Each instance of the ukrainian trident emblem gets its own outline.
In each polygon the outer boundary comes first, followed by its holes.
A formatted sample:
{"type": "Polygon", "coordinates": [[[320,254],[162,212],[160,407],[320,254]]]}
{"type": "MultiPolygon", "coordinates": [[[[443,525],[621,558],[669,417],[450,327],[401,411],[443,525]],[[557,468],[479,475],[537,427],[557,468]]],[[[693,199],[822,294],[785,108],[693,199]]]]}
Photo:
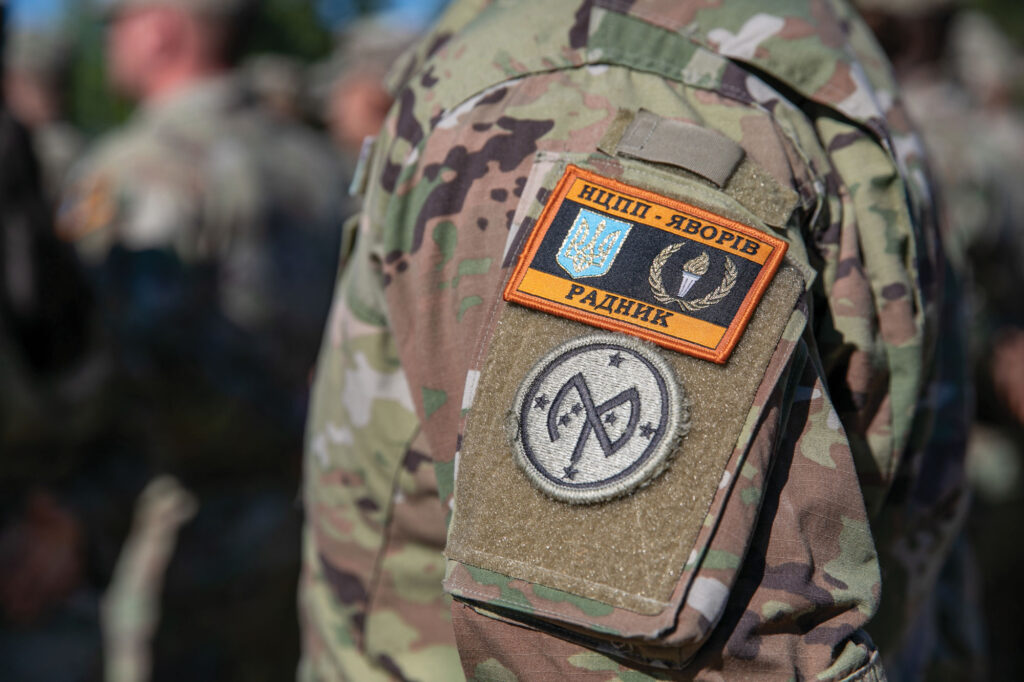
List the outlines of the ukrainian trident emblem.
{"type": "Polygon", "coordinates": [[[559,265],[574,279],[604,275],[609,271],[626,238],[632,227],[632,223],[616,220],[586,209],[581,209],[558,251],[556,259],[559,265]]]}

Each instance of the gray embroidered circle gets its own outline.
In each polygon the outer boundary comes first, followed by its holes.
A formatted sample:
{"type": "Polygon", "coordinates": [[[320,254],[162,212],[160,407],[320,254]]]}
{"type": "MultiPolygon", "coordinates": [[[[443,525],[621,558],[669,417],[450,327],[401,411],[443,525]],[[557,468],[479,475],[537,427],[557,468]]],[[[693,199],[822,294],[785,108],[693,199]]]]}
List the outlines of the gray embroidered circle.
{"type": "Polygon", "coordinates": [[[537,363],[524,380],[516,396],[514,446],[518,463],[534,485],[556,500],[579,504],[603,501],[624,495],[651,481],[665,469],[679,439],[689,430],[689,405],[673,371],[655,348],[626,335],[596,334],[562,344],[537,363]]]}

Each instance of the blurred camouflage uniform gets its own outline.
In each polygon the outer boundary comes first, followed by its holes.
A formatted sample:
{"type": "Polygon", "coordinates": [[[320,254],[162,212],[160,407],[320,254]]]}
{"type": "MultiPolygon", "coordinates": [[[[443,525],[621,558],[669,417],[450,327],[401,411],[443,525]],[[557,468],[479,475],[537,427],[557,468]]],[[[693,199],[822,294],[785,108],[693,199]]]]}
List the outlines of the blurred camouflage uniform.
{"type": "Polygon", "coordinates": [[[942,624],[940,649],[949,653],[930,670],[930,679],[1016,679],[1020,666],[1018,608],[1005,599],[1003,589],[1024,566],[1024,554],[1016,544],[1005,542],[1024,517],[1021,470],[1024,459],[1024,421],[1011,409],[999,383],[1008,381],[1024,387],[1023,356],[1018,347],[1016,365],[1001,359],[1008,340],[1024,334],[1024,312],[1018,294],[1024,287],[1024,196],[1019,189],[1024,177],[1024,119],[1013,103],[1014,90],[1021,88],[1019,57],[991,21],[948,0],[935,0],[906,7],[893,2],[880,10],[915,25],[927,20],[946,22],[946,31],[923,31],[935,48],[930,57],[908,65],[899,72],[909,113],[917,123],[936,172],[944,214],[943,235],[950,262],[963,281],[963,296],[972,306],[963,326],[970,332],[969,354],[977,389],[968,448],[968,472],[975,501],[968,522],[971,550],[960,546],[943,572],[938,594],[953,597],[936,601],[942,624]],[[969,598],[965,606],[958,598],[965,593],[969,598]]]}
{"type": "Polygon", "coordinates": [[[1024,313],[1017,294],[1024,285],[1024,274],[1019,264],[1024,261],[1024,197],[1018,187],[1024,176],[1024,118],[1012,102],[1014,91],[1024,85],[1018,74],[1019,57],[991,21],[975,13],[961,12],[952,20],[947,46],[938,61],[907,73],[904,86],[908,110],[918,123],[943,191],[943,204],[949,214],[946,235],[950,260],[970,280],[974,311],[971,353],[979,380],[979,416],[991,422],[1007,421],[992,387],[992,359],[1000,334],[1012,330],[1024,330],[1024,313]]]}
{"type": "MultiPolygon", "coordinates": [[[[935,576],[961,526],[966,500],[963,487],[965,408],[962,331],[938,238],[925,169],[887,65],[866,27],[845,3],[829,0],[773,4],[590,0],[576,3],[457,3],[394,73],[396,102],[375,144],[353,253],[339,283],[321,355],[307,434],[305,493],[307,516],[301,596],[305,654],[300,679],[458,679],[460,667],[470,679],[885,679],[880,653],[899,670],[921,669],[933,655],[935,576]],[[553,224],[550,212],[563,205],[570,163],[633,192],[650,191],[754,227],[752,234],[784,239],[789,254],[731,357],[722,366],[678,352],[660,351],[692,394],[691,425],[676,462],[647,487],[610,502],[581,506],[554,502],[532,486],[512,461],[526,422],[511,423],[510,383],[522,382],[530,365],[563,340],[590,338],[590,327],[502,300],[502,290],[519,258],[533,258],[535,226],[553,224]],[[722,157],[697,158],[670,136],[627,153],[624,134],[651,120],[711,149],[741,151],[731,173],[717,173],[722,157]],[[773,307],[784,289],[792,306],[773,307]],[[715,448],[693,450],[718,434],[715,448]]],[[[655,280],[645,267],[632,278],[639,291],[655,280]]],[[[602,193],[605,210],[634,200],[602,193]]],[[[609,294],[590,309],[615,305],[609,294]]]]}
{"type": "Polygon", "coordinates": [[[149,667],[145,637],[132,629],[156,621],[156,614],[138,611],[161,607],[152,658],[153,679],[277,679],[293,670],[296,652],[294,592],[298,562],[298,518],[294,501],[308,381],[335,277],[347,185],[326,144],[313,132],[277,121],[247,101],[240,79],[232,74],[202,79],[142,107],[125,127],[109,135],[74,171],[58,217],[60,234],[74,243],[96,284],[118,363],[113,394],[119,424],[139,446],[138,458],[147,460],[152,474],[171,473],[179,482],[152,484],[140,501],[133,533],[105,608],[114,669],[129,677],[149,667]],[[151,510],[188,507],[198,501],[195,517],[176,511],[174,524],[151,510]]]}

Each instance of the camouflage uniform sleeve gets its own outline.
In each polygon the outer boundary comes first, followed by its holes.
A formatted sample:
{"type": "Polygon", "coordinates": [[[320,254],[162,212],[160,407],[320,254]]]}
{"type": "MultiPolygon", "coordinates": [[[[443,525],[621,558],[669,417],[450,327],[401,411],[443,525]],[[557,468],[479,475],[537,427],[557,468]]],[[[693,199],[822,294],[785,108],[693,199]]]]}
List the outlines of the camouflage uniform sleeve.
{"type": "MultiPolygon", "coordinates": [[[[675,582],[661,618],[643,618],[628,608],[539,582],[461,554],[449,566],[448,587],[458,600],[454,613],[456,636],[467,677],[487,680],[499,673],[529,680],[541,676],[572,675],[590,679],[624,679],[629,674],[704,676],[717,669],[726,677],[743,675],[765,680],[812,674],[822,679],[881,678],[877,657],[864,628],[880,597],[879,569],[850,443],[830,396],[827,374],[815,334],[805,326],[808,310],[795,309],[744,418],[743,427],[691,550],[676,567],[675,582]],[[524,631],[514,622],[530,624],[535,630],[524,631]]],[[[520,84],[463,114],[453,129],[435,132],[437,151],[429,140],[419,155],[426,162],[464,144],[467,149],[497,148],[508,172],[492,173],[472,184],[454,223],[471,227],[478,220],[465,215],[479,209],[485,220],[502,222],[495,197],[508,196],[513,208],[540,204],[550,187],[536,165],[543,154],[527,148],[500,149],[500,142],[529,139],[519,131],[545,128],[550,112],[566,106],[543,76],[520,84]]],[[[400,339],[408,338],[412,381],[426,387],[452,385],[437,364],[462,365],[447,371],[475,381],[486,365],[459,348],[479,348],[460,337],[475,316],[481,335],[488,335],[494,295],[485,289],[500,284],[501,271],[484,273],[492,282],[457,281],[458,294],[437,282],[433,315],[451,317],[436,333],[453,335],[438,354],[436,345],[421,346],[424,337],[402,334],[408,323],[396,319],[400,339]],[[473,290],[485,305],[471,309],[473,290]]],[[[583,73],[558,78],[589,98],[615,106],[657,91],[655,83],[637,83],[635,92],[606,73],[600,80],[583,73]]],[[[450,557],[466,490],[482,479],[471,477],[470,453],[464,452],[455,481],[455,524],[448,539],[450,557]]],[[[499,260],[496,250],[474,250],[464,243],[483,239],[475,231],[460,228],[453,263],[499,260]]],[[[633,561],[622,538],[609,537],[587,523],[578,532],[607,550],[620,549],[623,561],[633,561]]],[[[597,139],[573,139],[567,130],[561,140],[543,139],[559,151],[592,151],[597,139]]],[[[395,309],[414,295],[397,273],[388,295],[395,309]]],[[[718,103],[705,105],[693,91],[687,93],[705,121],[721,120],[718,103]]],[[[694,406],[694,419],[709,419],[724,403],[694,406]]],[[[795,223],[788,226],[792,251],[804,248],[795,223]]],[[[757,116],[737,118],[737,134],[745,124],[756,128],[757,116]]],[[[677,179],[676,191],[705,196],[677,179]]],[[[509,533],[526,532],[514,519],[503,527],[509,533]]],[[[444,444],[450,453],[459,447],[446,434],[444,444]]],[[[478,394],[490,392],[492,384],[480,383],[478,394]]],[[[437,257],[417,259],[437,268],[437,257]]],[[[580,115],[601,115],[580,105],[580,115]]],[[[473,527],[476,516],[469,515],[461,523],[473,527]]],[[[664,108],[649,99],[640,106],[664,108]]],[[[848,217],[849,229],[856,229],[856,217],[848,217]]],[[[439,277],[420,271],[426,282],[439,277]]],[[[572,123],[572,134],[586,136],[572,123]]],[[[552,119],[554,132],[564,124],[552,119]]],[[[536,523],[535,516],[518,523],[536,523]]]]}
{"type": "MultiPolygon", "coordinates": [[[[517,31],[498,7],[484,12],[468,35],[442,42],[398,94],[370,176],[368,223],[379,239],[373,261],[396,364],[401,366],[419,424],[417,438],[434,462],[438,491],[448,514],[446,590],[454,596],[453,629],[465,675],[475,679],[722,679],[884,680],[879,654],[866,630],[882,599],[879,552],[873,534],[895,480],[912,473],[931,431],[919,408],[931,389],[936,316],[934,272],[938,257],[904,164],[885,135],[838,112],[807,106],[780,84],[646,24],[655,3],[636,3],[629,18],[614,2],[533,11],[551,32],[525,18],[517,31]],[[502,300],[502,292],[518,263],[566,200],[560,184],[572,166],[628,189],[601,197],[607,222],[629,197],[678,200],[786,243],[787,255],[730,359],[719,370],[682,352],[658,351],[684,378],[692,424],[676,461],[645,487],[601,505],[559,506],[529,483],[512,461],[516,435],[503,435],[516,390],[532,363],[566,338],[584,338],[598,330],[502,300]],[[642,110],[722,136],[742,149],[744,159],[725,180],[614,151],[623,123],[642,110]],[[532,34],[549,41],[541,58],[515,49],[513,36],[532,34]],[[627,61],[653,44],[667,52],[660,61],[627,61]],[[493,62],[473,62],[465,77],[465,54],[495,54],[493,62]],[[686,455],[689,442],[711,444],[702,454],[686,455]]],[[[749,57],[763,43],[784,51],[783,20],[760,14],[749,22],[708,12],[724,26],[714,42],[732,45],[749,57]]],[[[616,258],[638,266],[632,278],[653,290],[655,265],[622,246],[616,258]]],[[[869,97],[862,80],[820,84],[837,102],[869,97]]],[[[595,290],[591,308],[631,310],[595,290]]],[[[694,9],[669,18],[685,27],[694,9]]]]}
{"type": "Polygon", "coordinates": [[[443,571],[444,522],[430,456],[398,353],[383,290],[382,267],[387,258],[381,249],[381,235],[371,207],[351,221],[353,252],[341,256],[349,265],[339,279],[320,354],[307,431],[304,486],[306,517],[300,597],[304,655],[299,672],[300,680],[386,680],[401,677],[401,671],[417,671],[416,679],[445,681],[459,678],[459,663],[452,639],[448,602],[439,589],[443,571]]]}

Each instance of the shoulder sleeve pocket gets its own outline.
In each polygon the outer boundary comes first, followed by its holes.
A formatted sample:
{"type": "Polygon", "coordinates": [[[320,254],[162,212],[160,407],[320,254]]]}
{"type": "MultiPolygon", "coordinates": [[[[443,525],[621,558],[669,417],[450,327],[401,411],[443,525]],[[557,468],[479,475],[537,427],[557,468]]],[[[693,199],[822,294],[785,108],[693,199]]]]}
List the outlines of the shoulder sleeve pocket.
{"type": "Polygon", "coordinates": [[[617,159],[612,164],[581,157],[540,164],[543,204],[525,208],[515,221],[528,231],[506,295],[529,258],[547,298],[559,304],[593,298],[580,306],[535,306],[513,300],[498,303],[467,409],[457,467],[454,509],[446,551],[449,563],[445,587],[457,600],[620,653],[626,639],[637,658],[683,661],[693,655],[721,617],[756,524],[760,502],[793,386],[806,358],[799,341],[807,322],[803,274],[780,255],[769,275],[740,239],[778,245],[765,228],[728,197],[636,162],[617,159]],[[659,336],[668,325],[649,325],[659,312],[687,343],[711,343],[692,330],[728,329],[746,314],[725,360],[687,351],[688,346],[659,336]],[[617,193],[595,204],[564,186],[570,160],[617,193]],[[651,307],[649,315],[633,317],[639,306],[651,307]]]}

